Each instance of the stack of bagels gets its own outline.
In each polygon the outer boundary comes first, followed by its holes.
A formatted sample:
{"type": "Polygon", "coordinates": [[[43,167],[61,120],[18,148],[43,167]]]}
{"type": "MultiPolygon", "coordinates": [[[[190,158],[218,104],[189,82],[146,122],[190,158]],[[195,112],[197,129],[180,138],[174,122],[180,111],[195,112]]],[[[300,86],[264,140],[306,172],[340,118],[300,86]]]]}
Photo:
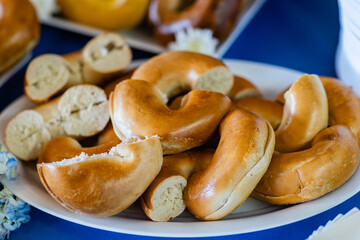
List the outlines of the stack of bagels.
{"type": "Polygon", "coordinates": [[[6,131],[6,144],[11,152],[21,159],[26,161],[38,159],[37,168],[41,182],[50,195],[64,207],[74,212],[93,216],[104,217],[118,214],[139,199],[145,214],[154,221],[169,221],[187,209],[200,220],[218,220],[227,216],[251,196],[272,204],[293,204],[316,199],[337,188],[347,181],[356,170],[359,162],[360,116],[360,101],[352,89],[335,79],[305,74],[295,81],[286,92],[281,93],[276,100],[272,101],[261,98],[262,94],[250,81],[234,75],[222,61],[205,55],[189,52],[168,52],[155,56],[131,71],[127,69],[131,59],[131,51],[122,37],[114,33],[107,33],[92,39],[81,51],[63,56],[49,54],[36,58],[27,69],[25,83],[25,94],[39,106],[20,112],[9,122],[6,131]],[[92,136],[97,136],[92,138],[92,146],[82,146],[92,136]]]}

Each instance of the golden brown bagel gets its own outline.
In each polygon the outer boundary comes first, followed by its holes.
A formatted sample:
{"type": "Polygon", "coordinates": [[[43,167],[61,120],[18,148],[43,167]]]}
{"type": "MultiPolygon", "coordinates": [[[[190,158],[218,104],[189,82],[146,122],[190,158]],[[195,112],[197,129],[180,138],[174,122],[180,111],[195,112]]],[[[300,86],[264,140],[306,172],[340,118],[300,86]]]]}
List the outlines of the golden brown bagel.
{"type": "Polygon", "coordinates": [[[287,88],[278,94],[275,100],[277,102],[283,105],[285,104],[285,100],[284,96],[287,91],[288,91],[290,87],[287,88]]]}
{"type": "Polygon", "coordinates": [[[129,65],[132,55],[131,51],[125,40],[121,35],[114,33],[104,33],[94,38],[87,43],[83,49],[78,51],[61,56],[54,54],[45,54],[36,58],[32,61],[27,69],[25,79],[25,93],[31,101],[38,103],[45,102],[55,95],[75,85],[82,84],[100,84],[105,82],[106,80],[119,74],[129,65]]]}
{"type": "Polygon", "coordinates": [[[150,59],[136,69],[131,78],[134,79],[144,80],[154,84],[169,98],[177,95],[185,91],[193,90],[197,89],[202,90],[207,90],[220,92],[226,94],[231,88],[233,84],[233,76],[229,69],[219,60],[199,53],[178,51],[173,51],[160,54],[150,59]]]}
{"type": "Polygon", "coordinates": [[[92,147],[82,147],[78,141],[72,138],[68,137],[58,137],[53,139],[52,139],[45,144],[41,151],[38,161],[38,163],[46,163],[57,162],[61,161],[65,159],[73,158],[80,155],[81,153],[85,153],[86,155],[91,156],[96,154],[100,154],[106,152],[110,152],[111,148],[121,143],[121,139],[110,141],[106,143],[92,147]]]}
{"type": "Polygon", "coordinates": [[[275,140],[274,131],[269,123],[257,114],[241,109],[235,109],[226,116],[220,125],[220,133],[221,137],[219,145],[211,161],[206,169],[195,174],[190,178],[184,193],[185,204],[192,213],[201,220],[218,220],[228,215],[243,202],[244,202],[256,186],[268,168],[274,148],[275,140]]]}
{"type": "Polygon", "coordinates": [[[236,23],[238,17],[244,6],[249,1],[243,0],[201,0],[189,1],[175,0],[171,1],[165,0],[152,0],[149,9],[149,21],[154,27],[154,35],[161,44],[165,45],[176,38],[173,37],[177,32],[182,31],[188,28],[202,28],[211,29],[215,37],[222,41],[230,34],[236,23]]]}
{"type": "Polygon", "coordinates": [[[197,0],[189,5],[187,1],[177,0],[173,1],[161,0],[152,0],[149,7],[149,21],[154,27],[154,34],[157,39],[161,44],[165,45],[169,42],[174,40],[174,34],[179,31],[183,30],[190,27],[196,28],[200,26],[208,13],[209,15],[213,1],[214,0],[197,0]]]}
{"type": "Polygon", "coordinates": [[[276,143],[275,150],[281,152],[289,152],[301,150],[308,146],[317,133],[326,128],[328,124],[328,106],[326,94],[323,86],[317,75],[309,75],[305,74],[295,82],[285,94],[285,99],[286,101],[284,107],[282,121],[276,131],[276,143]]]}
{"type": "Polygon", "coordinates": [[[8,69],[26,55],[30,51],[31,51],[38,41],[40,32],[40,27],[34,7],[28,0],[0,0],[0,73],[8,69]]]}
{"type": "Polygon", "coordinates": [[[231,105],[230,99],[226,96],[220,93],[208,91],[195,90],[190,92],[183,101],[183,106],[177,110],[171,110],[165,104],[166,98],[156,86],[150,82],[139,80],[125,80],[117,85],[114,91],[110,96],[110,110],[111,118],[115,133],[122,140],[129,138],[144,138],[150,136],[156,135],[160,137],[163,147],[164,154],[172,154],[181,152],[204,144],[209,138],[215,130],[219,122],[229,109],[231,105]]]}
{"type": "Polygon", "coordinates": [[[158,137],[152,137],[147,139],[135,142],[122,143],[112,148],[109,152],[90,156],[83,154],[74,158],[64,160],[60,162],[37,164],[38,172],[42,183],[51,196],[64,207],[74,212],[99,217],[105,217],[117,214],[131,205],[146,189],[160,171],[163,159],[161,145],[158,137]]]}
{"type": "Polygon", "coordinates": [[[104,129],[109,119],[108,103],[104,91],[100,88],[94,85],[78,85],[70,88],[61,96],[45,104],[40,105],[30,110],[25,110],[17,114],[8,124],[5,131],[5,141],[8,148],[12,153],[20,159],[29,161],[37,159],[44,144],[51,139],[60,136],[70,136],[78,138],[92,136],[98,133],[104,129]]]}
{"type": "Polygon", "coordinates": [[[357,138],[360,145],[360,101],[358,97],[355,93],[350,87],[339,81],[333,78],[327,77],[320,77],[326,92],[328,101],[329,111],[329,125],[342,125],[347,126],[350,130],[357,138]]]}
{"type": "Polygon", "coordinates": [[[264,99],[256,98],[243,98],[235,100],[234,100],[232,104],[232,108],[241,108],[255,112],[267,120],[271,125],[275,130],[279,125],[282,119],[283,111],[283,106],[280,104],[276,102],[264,99]]]}
{"type": "Polygon", "coordinates": [[[313,200],[335,189],[343,184],[350,178],[357,168],[359,161],[359,150],[355,136],[345,126],[337,125],[328,128],[319,133],[312,142],[312,147],[303,151],[288,153],[280,153],[274,152],[269,168],[251,196],[272,204],[291,204],[313,200]]]}
{"type": "Polygon", "coordinates": [[[131,69],[123,73],[116,79],[108,83],[104,86],[104,90],[107,97],[109,98],[110,94],[115,88],[117,84],[124,80],[130,79],[133,73],[136,69],[136,68],[132,69],[131,69]]]}
{"type": "Polygon", "coordinates": [[[117,136],[113,129],[112,123],[110,121],[107,126],[105,128],[99,135],[97,141],[97,145],[101,145],[106,143],[119,140],[121,141],[117,136]]]}
{"type": "Polygon", "coordinates": [[[253,84],[249,81],[244,78],[238,76],[234,76],[234,83],[231,89],[227,95],[233,100],[239,99],[242,98],[250,98],[261,97],[262,95],[259,89],[253,84]]]}
{"type": "Polygon", "coordinates": [[[226,40],[226,39],[231,33],[233,29],[237,22],[239,16],[242,11],[246,5],[250,0],[214,0],[211,8],[211,12],[207,14],[205,19],[201,27],[211,29],[215,37],[222,41],[226,40]]]}
{"type": "MultiPolygon", "coordinates": [[[[328,101],[329,117],[329,126],[338,125],[343,125],[347,126],[358,139],[360,145],[360,102],[358,97],[352,89],[351,87],[347,86],[342,82],[334,78],[321,76],[320,79],[324,87],[327,97],[328,101]]],[[[283,104],[285,103],[284,94],[289,89],[286,89],[277,96],[276,101],[283,104]]]]}
{"type": "Polygon", "coordinates": [[[183,191],[187,184],[187,180],[192,174],[205,168],[213,157],[214,151],[207,149],[202,149],[198,150],[194,150],[173,155],[164,156],[163,165],[160,172],[149,187],[142,196],[141,200],[141,204],[144,211],[149,218],[154,221],[168,221],[180,215],[186,208],[183,198],[183,191]]]}

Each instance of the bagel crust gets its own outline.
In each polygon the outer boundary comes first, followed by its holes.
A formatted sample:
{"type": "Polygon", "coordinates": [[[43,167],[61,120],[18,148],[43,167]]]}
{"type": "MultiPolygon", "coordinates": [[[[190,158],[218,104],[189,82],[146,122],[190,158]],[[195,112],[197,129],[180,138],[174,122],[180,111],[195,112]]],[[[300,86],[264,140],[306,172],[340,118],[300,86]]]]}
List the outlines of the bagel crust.
{"type": "Polygon", "coordinates": [[[329,125],[342,125],[347,126],[350,130],[357,138],[360,145],[360,101],[358,97],[352,89],[352,88],[337,80],[333,78],[327,77],[320,77],[326,92],[328,101],[329,109],[329,125]]]}
{"type": "Polygon", "coordinates": [[[73,158],[80,155],[82,152],[90,156],[97,154],[99,154],[110,151],[112,148],[121,143],[121,140],[114,140],[92,147],[82,147],[78,141],[70,137],[59,137],[52,139],[45,144],[42,149],[37,163],[46,163],[57,162],[61,161],[65,159],[73,158]]]}
{"type": "Polygon", "coordinates": [[[242,77],[238,76],[234,76],[234,82],[232,87],[228,94],[229,97],[233,100],[244,98],[254,98],[261,97],[262,95],[260,91],[254,84],[242,77]]]}
{"type": "Polygon", "coordinates": [[[328,104],[326,94],[323,86],[318,76],[316,75],[311,75],[305,74],[295,82],[285,94],[285,102],[282,120],[276,132],[276,141],[275,150],[281,152],[289,152],[301,150],[309,146],[313,138],[322,130],[328,126],[328,104]]]}
{"type": "Polygon", "coordinates": [[[175,154],[204,144],[210,137],[217,127],[222,118],[227,112],[231,106],[231,102],[229,98],[221,93],[197,90],[191,91],[183,100],[182,107],[176,110],[172,110],[165,105],[166,99],[156,86],[146,81],[138,80],[125,80],[117,85],[114,91],[110,96],[110,110],[111,118],[114,130],[118,137],[123,140],[129,138],[144,138],[150,136],[156,135],[160,137],[163,147],[164,154],[175,154]]]}
{"type": "Polygon", "coordinates": [[[264,99],[256,98],[242,98],[240,99],[234,100],[232,104],[232,108],[241,108],[252,111],[258,114],[267,120],[275,130],[278,127],[282,120],[283,111],[283,107],[280,103],[264,99]]]}
{"type": "Polygon", "coordinates": [[[147,139],[131,143],[123,143],[118,145],[106,153],[89,156],[83,154],[74,158],[65,160],[58,162],[37,164],[37,167],[41,182],[52,197],[64,207],[74,212],[99,217],[105,217],[117,214],[128,207],[138,199],[160,171],[163,159],[161,145],[158,137],[152,137],[147,139]]]}
{"type": "Polygon", "coordinates": [[[165,52],[150,59],[136,69],[131,78],[134,79],[144,80],[154,84],[169,98],[177,95],[185,91],[194,90],[206,90],[219,92],[225,94],[229,92],[233,85],[234,80],[233,76],[228,67],[224,65],[222,61],[212,57],[198,53],[182,51],[174,51],[172,52],[165,52]]]}
{"type": "Polygon", "coordinates": [[[165,156],[164,159],[161,171],[143,195],[141,199],[141,204],[144,211],[149,218],[154,221],[168,221],[174,218],[183,212],[186,208],[183,197],[184,188],[186,187],[188,178],[196,172],[205,169],[208,164],[211,160],[215,150],[205,149],[198,149],[177,154],[165,156]]]}
{"type": "Polygon", "coordinates": [[[201,220],[217,220],[223,218],[229,214],[245,201],[267,170],[274,149],[275,141],[274,131],[269,123],[257,114],[241,109],[236,109],[228,114],[221,123],[220,128],[220,133],[221,137],[219,145],[212,159],[207,168],[193,175],[188,182],[184,195],[184,199],[188,210],[201,220]]]}
{"type": "Polygon", "coordinates": [[[351,133],[347,127],[338,125],[327,128],[319,133],[312,142],[312,147],[303,151],[288,153],[274,153],[268,170],[257,186],[252,196],[269,203],[274,204],[293,204],[312,200],[320,197],[327,193],[332,191],[344,184],[354,173],[359,163],[359,150],[355,136],[351,133]]]}
{"type": "Polygon", "coordinates": [[[32,50],[39,40],[40,30],[40,26],[35,9],[29,0],[0,0],[0,74],[12,66],[32,50]]]}

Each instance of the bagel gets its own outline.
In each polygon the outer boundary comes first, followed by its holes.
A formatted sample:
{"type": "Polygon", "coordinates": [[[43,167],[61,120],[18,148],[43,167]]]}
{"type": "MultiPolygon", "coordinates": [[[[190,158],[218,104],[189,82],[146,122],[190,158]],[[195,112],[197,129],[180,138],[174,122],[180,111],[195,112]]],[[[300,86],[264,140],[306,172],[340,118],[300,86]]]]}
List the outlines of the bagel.
{"type": "Polygon", "coordinates": [[[132,142],[122,143],[112,148],[108,153],[104,153],[88,156],[84,153],[76,157],[57,162],[37,164],[37,168],[40,179],[43,185],[52,197],[64,207],[74,212],[99,217],[105,217],[117,214],[128,207],[137,200],[150,184],[159,172],[163,161],[162,150],[159,138],[154,136],[140,141],[132,142]]]}
{"type": "Polygon", "coordinates": [[[105,128],[99,135],[97,141],[97,145],[100,145],[105,144],[109,142],[121,140],[119,139],[114,131],[113,127],[111,122],[109,122],[107,126],[105,128]]]}
{"type": "Polygon", "coordinates": [[[5,141],[8,148],[12,153],[20,159],[28,161],[34,160],[38,157],[43,146],[46,142],[53,138],[61,136],[70,136],[78,138],[92,136],[104,129],[109,119],[108,103],[104,91],[98,87],[93,85],[78,85],[68,89],[63,95],[47,103],[30,110],[26,110],[19,113],[8,123],[5,132],[5,141]]]}
{"type": "Polygon", "coordinates": [[[269,168],[251,196],[253,196],[268,203],[275,204],[293,204],[312,200],[318,198],[327,193],[336,189],[348,180],[356,170],[359,162],[359,150],[356,137],[351,133],[347,127],[338,125],[327,128],[319,133],[312,142],[311,148],[299,152],[283,153],[274,152],[269,168]]]}
{"type": "Polygon", "coordinates": [[[213,0],[196,0],[191,4],[189,6],[187,1],[180,1],[152,0],[149,7],[149,21],[154,27],[154,35],[161,44],[165,45],[169,42],[174,40],[174,34],[180,31],[190,27],[196,28],[200,26],[207,14],[209,14],[212,6],[213,0]]]}
{"type": "Polygon", "coordinates": [[[124,80],[130,79],[132,75],[136,68],[135,69],[131,69],[123,73],[116,79],[108,83],[104,86],[104,90],[106,94],[106,95],[109,99],[110,94],[115,88],[117,84],[124,80]]]}
{"type": "Polygon", "coordinates": [[[163,160],[163,165],[160,172],[149,187],[141,197],[141,204],[144,211],[149,218],[154,221],[168,221],[180,215],[186,208],[183,198],[183,191],[187,184],[187,180],[192,174],[205,168],[212,158],[215,151],[208,149],[203,149],[201,150],[195,150],[172,155],[165,156],[163,160]]]}
{"type": "Polygon", "coordinates": [[[219,60],[199,53],[178,51],[173,51],[160,54],[150,59],[136,69],[131,78],[134,79],[144,80],[154,84],[169,98],[177,95],[185,91],[194,90],[207,90],[220,92],[225,94],[229,92],[233,84],[233,76],[229,69],[219,60]]]}
{"type": "Polygon", "coordinates": [[[231,89],[227,95],[233,100],[239,99],[242,98],[250,98],[261,97],[262,95],[259,89],[253,84],[249,81],[244,78],[238,76],[234,76],[234,81],[233,85],[231,89]]]}
{"type": "Polygon", "coordinates": [[[110,96],[110,114],[114,130],[117,136],[122,140],[130,138],[144,138],[155,135],[159,136],[162,143],[164,154],[173,154],[185,151],[203,144],[208,140],[217,127],[218,123],[227,112],[231,105],[231,100],[226,96],[220,93],[200,90],[195,90],[190,92],[183,101],[184,103],[182,108],[175,110],[169,109],[165,104],[166,98],[156,86],[150,82],[139,80],[125,80],[118,84],[113,92],[110,96]]]}
{"type": "Polygon", "coordinates": [[[40,31],[40,27],[34,7],[28,0],[0,0],[0,7],[1,11],[0,16],[0,57],[0,74],[12,66],[21,59],[29,52],[32,50],[39,40],[40,31]]]}
{"type": "Polygon", "coordinates": [[[283,111],[283,106],[279,103],[272,101],[264,99],[256,98],[242,98],[240,99],[234,100],[232,104],[232,109],[235,108],[241,108],[255,112],[267,120],[271,125],[275,130],[279,125],[282,119],[283,111]]]}
{"type": "Polygon", "coordinates": [[[237,22],[239,16],[250,0],[214,0],[211,9],[212,11],[208,14],[207,14],[205,19],[201,26],[203,28],[207,28],[212,30],[214,36],[221,41],[225,41],[226,39],[231,33],[237,22]]]}
{"type": "Polygon", "coordinates": [[[119,34],[111,33],[105,33],[96,37],[89,41],[83,49],[79,51],[61,56],[53,54],[44,54],[34,59],[26,70],[24,91],[30,100],[36,103],[40,103],[46,101],[55,95],[63,91],[72,86],[80,84],[98,84],[102,83],[107,79],[121,73],[130,63],[132,57],[131,51],[125,40],[119,34]]]}
{"type": "Polygon", "coordinates": [[[285,95],[285,102],[282,120],[276,131],[276,141],[275,150],[281,152],[289,152],[301,150],[309,146],[310,143],[317,133],[324,129],[328,126],[328,106],[327,97],[323,86],[317,75],[311,75],[305,74],[295,81],[285,95]]]}
{"type": "MultiPolygon", "coordinates": [[[[357,138],[360,145],[360,101],[358,97],[351,87],[346,85],[340,81],[334,78],[321,76],[320,79],[322,83],[326,93],[328,102],[329,118],[329,126],[338,125],[343,125],[348,127],[357,138]]],[[[289,89],[286,89],[277,96],[276,101],[283,104],[285,103],[284,94],[289,89]]]]}
{"type": "Polygon", "coordinates": [[[283,105],[285,104],[285,100],[284,96],[287,91],[288,91],[290,87],[287,88],[278,94],[275,100],[277,102],[283,105]]]}
{"type": "Polygon", "coordinates": [[[182,1],[152,0],[149,9],[149,22],[154,26],[154,35],[159,42],[164,45],[175,39],[174,34],[189,28],[202,28],[211,29],[215,37],[222,41],[226,39],[233,29],[235,25],[239,15],[248,1],[242,0],[206,0],[182,1]]]}
{"type": "Polygon", "coordinates": [[[327,95],[329,110],[329,125],[342,125],[347,126],[352,133],[357,137],[359,145],[360,143],[360,101],[358,97],[351,87],[347,86],[343,83],[333,78],[327,77],[320,77],[327,95]]]}
{"type": "Polygon", "coordinates": [[[205,169],[194,174],[189,180],[184,193],[184,199],[188,210],[201,220],[217,220],[223,218],[229,214],[245,201],[267,170],[274,149],[275,141],[274,131],[269,123],[257,114],[241,109],[236,109],[226,115],[220,126],[220,133],[221,137],[219,145],[211,161],[205,169]]]}
{"type": "Polygon", "coordinates": [[[45,144],[42,149],[38,159],[38,163],[49,163],[62,161],[63,159],[67,159],[76,157],[83,153],[89,156],[106,152],[110,152],[111,148],[121,143],[121,140],[117,139],[92,147],[82,147],[78,141],[70,137],[58,137],[53,139],[52,139],[45,144]]]}

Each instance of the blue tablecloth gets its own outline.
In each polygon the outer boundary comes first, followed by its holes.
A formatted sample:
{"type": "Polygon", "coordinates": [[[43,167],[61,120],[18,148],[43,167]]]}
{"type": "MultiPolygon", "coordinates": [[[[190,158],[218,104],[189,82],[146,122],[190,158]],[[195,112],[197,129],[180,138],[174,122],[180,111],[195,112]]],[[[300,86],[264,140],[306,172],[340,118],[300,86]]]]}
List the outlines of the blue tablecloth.
{"type": "MultiPolygon", "coordinates": [[[[333,0],[286,0],[269,0],[224,56],[226,58],[245,59],[273,64],[291,68],[305,72],[323,75],[335,76],[334,62],[339,30],[337,1],[333,0]]],[[[89,240],[96,239],[158,239],[151,237],[142,237],[105,231],[87,227],[63,220],[33,208],[31,212],[31,221],[23,225],[17,230],[11,233],[11,239],[34,239],[38,240],[61,239],[85,239],[89,240]]],[[[290,239],[294,240],[304,239],[311,234],[314,229],[332,219],[339,213],[344,213],[355,207],[360,207],[360,193],[341,204],[325,212],[298,222],[275,228],[257,232],[216,238],[220,239],[290,239]]],[[[67,53],[81,48],[89,39],[88,37],[49,27],[43,25],[41,40],[33,53],[33,57],[46,53],[67,53]]],[[[12,101],[23,94],[23,84],[24,68],[0,89],[0,110],[4,109],[12,101]]],[[[134,49],[134,59],[151,57],[153,54],[134,49]]]]}

